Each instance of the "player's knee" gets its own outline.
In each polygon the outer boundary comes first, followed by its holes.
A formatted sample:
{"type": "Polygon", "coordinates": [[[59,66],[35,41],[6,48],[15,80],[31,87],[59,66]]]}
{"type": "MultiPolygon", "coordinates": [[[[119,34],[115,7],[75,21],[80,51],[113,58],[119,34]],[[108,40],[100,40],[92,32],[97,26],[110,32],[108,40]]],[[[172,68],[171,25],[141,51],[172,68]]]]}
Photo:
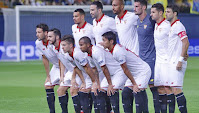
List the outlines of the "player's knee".
{"type": "Polygon", "coordinates": [[[49,86],[45,85],[45,89],[53,89],[55,87],[53,86],[49,86]]]}
{"type": "Polygon", "coordinates": [[[171,94],[172,92],[172,91],[171,87],[167,86],[165,86],[165,90],[167,94],[171,94]]]}
{"type": "Polygon", "coordinates": [[[182,93],[182,87],[173,87],[172,90],[172,92],[176,95],[180,93],[182,93]]]}
{"type": "Polygon", "coordinates": [[[60,86],[57,90],[57,92],[58,96],[62,96],[62,95],[66,94],[66,92],[68,88],[69,87],[64,87],[60,86]]]}
{"type": "Polygon", "coordinates": [[[161,94],[165,94],[166,92],[164,86],[160,86],[159,88],[158,86],[158,93],[161,94]]]}
{"type": "Polygon", "coordinates": [[[81,92],[88,93],[91,91],[91,88],[86,88],[88,89],[80,89],[81,92]]]}
{"type": "Polygon", "coordinates": [[[78,89],[70,88],[70,92],[71,96],[74,96],[78,94],[78,89]]]}
{"type": "Polygon", "coordinates": [[[149,84],[149,88],[155,87],[154,84],[149,84]]]}

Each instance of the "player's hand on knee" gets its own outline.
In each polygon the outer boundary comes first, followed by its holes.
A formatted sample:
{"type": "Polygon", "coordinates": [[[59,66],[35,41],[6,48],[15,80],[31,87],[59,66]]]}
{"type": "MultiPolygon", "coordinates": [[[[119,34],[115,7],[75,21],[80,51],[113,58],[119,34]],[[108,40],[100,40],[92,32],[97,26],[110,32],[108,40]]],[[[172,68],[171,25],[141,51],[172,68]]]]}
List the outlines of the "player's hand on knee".
{"type": "Polygon", "coordinates": [[[133,86],[133,92],[135,93],[140,92],[140,90],[137,84],[136,84],[134,85],[133,86]]]}
{"type": "Polygon", "coordinates": [[[80,89],[86,89],[86,84],[87,83],[83,82],[80,87],[80,89]]]}
{"type": "Polygon", "coordinates": [[[182,68],[182,62],[179,61],[176,67],[176,70],[180,71],[182,68]]]}
{"type": "Polygon", "coordinates": [[[97,82],[93,82],[92,87],[92,92],[94,92],[94,95],[97,96],[98,95],[97,92],[98,89],[99,91],[97,82]]]}
{"type": "Polygon", "coordinates": [[[47,76],[45,83],[48,83],[49,81],[50,85],[52,85],[51,80],[49,75],[49,77],[47,76]]]}
{"type": "Polygon", "coordinates": [[[111,85],[108,85],[107,94],[109,96],[114,95],[115,92],[113,88],[115,86],[111,85]]]}
{"type": "Polygon", "coordinates": [[[71,82],[72,88],[77,89],[78,89],[78,85],[75,80],[72,80],[71,82]]]}

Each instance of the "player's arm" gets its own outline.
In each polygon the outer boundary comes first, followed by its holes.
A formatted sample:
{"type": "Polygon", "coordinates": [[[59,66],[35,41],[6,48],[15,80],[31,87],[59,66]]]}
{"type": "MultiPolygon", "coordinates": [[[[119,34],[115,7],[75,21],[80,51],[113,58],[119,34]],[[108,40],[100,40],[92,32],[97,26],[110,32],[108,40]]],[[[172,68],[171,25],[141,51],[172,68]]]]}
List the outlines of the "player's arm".
{"type": "MultiPolygon", "coordinates": [[[[187,60],[188,57],[187,52],[188,51],[188,47],[189,47],[189,41],[188,41],[188,37],[186,36],[184,39],[182,39],[182,52],[181,52],[181,55],[180,57],[178,63],[176,67],[177,70],[181,70],[182,69],[182,62],[184,59],[187,60]]],[[[181,35],[180,35],[181,36],[181,35]]],[[[180,38],[181,38],[181,37],[180,38]]]]}
{"type": "Polygon", "coordinates": [[[182,40],[182,51],[181,56],[184,57],[187,55],[188,47],[189,47],[189,43],[188,38],[186,38],[182,40]]]}
{"type": "Polygon", "coordinates": [[[49,61],[44,54],[43,56],[42,54],[42,59],[45,69],[47,77],[45,83],[48,82],[50,82],[51,84],[50,77],[50,73],[49,75],[50,70],[49,61]]]}
{"type": "Polygon", "coordinates": [[[97,89],[99,84],[97,84],[96,79],[96,77],[93,71],[88,63],[84,66],[83,66],[86,72],[89,76],[91,78],[92,84],[92,91],[93,91],[96,96],[97,94],[97,89]]]}
{"type": "Polygon", "coordinates": [[[60,73],[60,82],[64,82],[64,77],[65,67],[61,61],[59,60],[60,73]]]}
{"type": "Polygon", "coordinates": [[[76,80],[76,75],[77,73],[80,78],[82,82],[81,87],[80,85],[80,89],[85,88],[86,88],[86,85],[84,77],[81,70],[79,68],[75,67],[74,70],[75,72],[73,76],[73,80],[76,80]]]}
{"type": "Polygon", "coordinates": [[[108,69],[106,65],[102,65],[104,66],[101,66],[103,72],[107,80],[108,84],[107,95],[110,96],[112,92],[112,94],[114,94],[113,87],[110,74],[108,69]]]}
{"type": "MultiPolygon", "coordinates": [[[[98,85],[100,86],[99,75],[98,71],[96,67],[93,67],[92,69],[94,73],[96,76],[96,81],[98,85]]],[[[99,89],[101,87],[97,88],[99,89]]]]}
{"type": "Polygon", "coordinates": [[[86,72],[89,76],[90,77],[92,82],[95,83],[96,81],[95,82],[96,78],[96,77],[93,71],[88,63],[84,66],[83,66],[86,72]]]}
{"type": "Polygon", "coordinates": [[[133,85],[133,91],[135,92],[139,92],[139,89],[134,79],[132,74],[129,70],[126,64],[126,62],[122,64],[121,65],[121,66],[123,70],[126,75],[131,81],[133,85]]]}

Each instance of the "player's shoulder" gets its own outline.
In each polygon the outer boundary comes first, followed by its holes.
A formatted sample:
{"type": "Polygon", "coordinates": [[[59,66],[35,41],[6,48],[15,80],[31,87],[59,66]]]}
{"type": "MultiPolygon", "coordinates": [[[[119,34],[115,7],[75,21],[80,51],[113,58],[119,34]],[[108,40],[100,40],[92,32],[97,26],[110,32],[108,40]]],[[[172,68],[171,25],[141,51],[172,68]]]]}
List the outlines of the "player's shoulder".
{"type": "Polygon", "coordinates": [[[76,57],[80,58],[78,57],[82,57],[86,54],[80,50],[80,48],[75,47],[74,50],[74,54],[73,52],[74,57],[78,58],[76,57]]]}
{"type": "Polygon", "coordinates": [[[87,21],[86,26],[92,26],[92,24],[88,22],[87,21]]]}
{"type": "Polygon", "coordinates": [[[174,27],[175,26],[179,28],[184,28],[184,26],[181,21],[177,21],[174,23],[174,27]]]}
{"type": "Polygon", "coordinates": [[[138,17],[134,12],[128,11],[127,11],[126,15],[133,16],[134,17],[138,17]]]}
{"type": "Polygon", "coordinates": [[[92,46],[92,50],[94,53],[98,53],[104,50],[100,47],[96,46],[92,46]]]}
{"type": "Polygon", "coordinates": [[[35,45],[38,46],[42,44],[42,41],[41,41],[37,39],[35,42],[35,45]]]}
{"type": "Polygon", "coordinates": [[[85,27],[88,28],[92,29],[93,27],[93,25],[87,22],[85,27]]]}
{"type": "Polygon", "coordinates": [[[125,47],[120,44],[116,44],[114,48],[114,51],[117,52],[124,52],[125,51],[125,47]]]}
{"type": "Polygon", "coordinates": [[[168,26],[169,25],[170,27],[170,22],[169,21],[165,19],[162,23],[164,25],[168,26]]]}
{"type": "Polygon", "coordinates": [[[72,26],[72,30],[77,29],[77,24],[73,24],[72,26]]]}
{"type": "Polygon", "coordinates": [[[105,16],[103,17],[105,20],[114,21],[114,18],[107,15],[103,15],[105,16]]]}
{"type": "Polygon", "coordinates": [[[92,20],[94,21],[92,21],[94,26],[95,23],[96,25],[96,19],[96,18],[92,20]]]}
{"type": "Polygon", "coordinates": [[[170,22],[165,19],[160,25],[161,26],[164,28],[168,28],[168,30],[171,26],[170,22]]]}

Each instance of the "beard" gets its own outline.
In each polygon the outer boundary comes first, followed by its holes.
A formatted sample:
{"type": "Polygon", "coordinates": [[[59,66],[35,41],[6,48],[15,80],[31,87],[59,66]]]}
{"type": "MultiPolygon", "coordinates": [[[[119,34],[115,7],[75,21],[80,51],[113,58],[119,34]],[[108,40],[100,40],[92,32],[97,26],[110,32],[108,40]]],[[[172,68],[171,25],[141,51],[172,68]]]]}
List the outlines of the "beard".
{"type": "Polygon", "coordinates": [[[55,39],[54,41],[52,41],[53,46],[54,45],[56,41],[55,39]]]}

